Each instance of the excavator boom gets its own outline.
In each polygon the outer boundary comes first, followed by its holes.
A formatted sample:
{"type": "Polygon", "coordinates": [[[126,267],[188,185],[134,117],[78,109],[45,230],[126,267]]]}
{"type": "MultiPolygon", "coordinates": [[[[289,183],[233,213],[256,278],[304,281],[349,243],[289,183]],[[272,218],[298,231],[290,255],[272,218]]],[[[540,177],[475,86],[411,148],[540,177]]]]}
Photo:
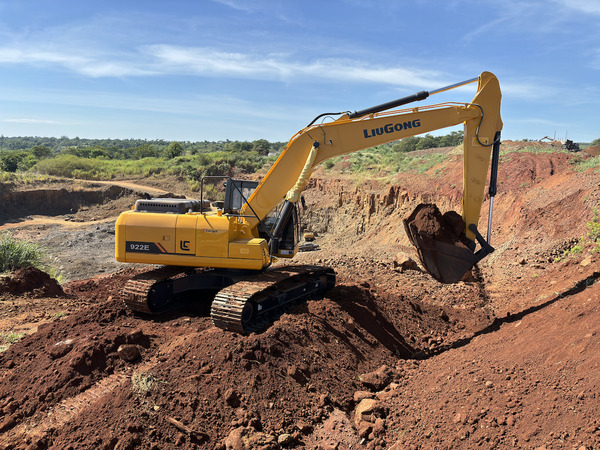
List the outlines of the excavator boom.
{"type": "MultiPolygon", "coordinates": [[[[296,201],[309,178],[305,174],[327,159],[412,136],[418,135],[464,123],[463,217],[468,228],[471,223],[477,226],[486,182],[491,152],[495,142],[499,142],[499,134],[502,128],[500,113],[501,92],[497,78],[489,72],[484,72],[479,77],[428,93],[424,91],[408,97],[357,112],[342,114],[336,121],[310,125],[295,134],[250,198],[242,213],[250,208],[262,219],[294,188],[294,194],[289,195],[296,201]],[[426,98],[431,95],[461,86],[478,80],[478,90],[470,103],[448,103],[391,111],[383,109],[399,106],[426,98]]],[[[475,239],[475,234],[470,231],[466,235],[471,239],[475,239]]]]}

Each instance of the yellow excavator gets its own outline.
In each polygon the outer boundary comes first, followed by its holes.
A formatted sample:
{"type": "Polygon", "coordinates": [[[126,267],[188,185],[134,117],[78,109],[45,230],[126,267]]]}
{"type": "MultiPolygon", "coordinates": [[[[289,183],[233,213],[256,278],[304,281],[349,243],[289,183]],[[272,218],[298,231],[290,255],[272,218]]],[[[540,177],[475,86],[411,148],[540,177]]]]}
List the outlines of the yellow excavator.
{"type": "Polygon", "coordinates": [[[332,268],[306,265],[270,267],[277,258],[291,258],[297,253],[300,231],[297,206],[314,167],[327,159],[385,143],[464,123],[463,217],[470,246],[460,248],[440,242],[430,242],[408,227],[409,237],[426,269],[442,282],[456,282],[494,248],[489,245],[493,199],[495,194],[501,128],[500,108],[501,94],[498,80],[492,73],[483,72],[478,77],[432,91],[421,91],[410,96],[359,111],[322,114],[293,136],[261,182],[226,178],[224,200],[215,206],[203,198],[205,178],[202,182],[200,200],[159,198],[137,201],[133,209],[122,213],[116,223],[116,260],[123,262],[162,265],[132,277],[124,286],[122,294],[125,303],[134,311],[152,314],[160,313],[183,297],[211,303],[212,322],[220,328],[242,333],[251,333],[266,327],[292,306],[310,299],[320,298],[335,285],[335,273],[332,268]],[[395,110],[400,106],[423,100],[432,95],[474,82],[479,84],[474,98],[468,103],[446,103],[395,110]],[[487,241],[477,230],[491,158],[492,166],[489,186],[490,204],[487,241]]]}

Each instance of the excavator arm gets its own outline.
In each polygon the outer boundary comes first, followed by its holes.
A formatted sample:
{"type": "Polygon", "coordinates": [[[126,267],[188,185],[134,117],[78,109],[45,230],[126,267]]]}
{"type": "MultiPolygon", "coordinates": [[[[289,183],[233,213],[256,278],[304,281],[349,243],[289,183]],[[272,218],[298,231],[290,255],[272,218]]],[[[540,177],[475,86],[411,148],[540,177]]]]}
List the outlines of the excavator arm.
{"type": "MultiPolygon", "coordinates": [[[[247,219],[253,227],[284,198],[293,204],[298,201],[314,167],[328,159],[385,143],[463,123],[465,128],[464,136],[463,181],[463,219],[466,225],[466,237],[472,241],[478,240],[483,250],[470,257],[471,252],[458,255],[459,265],[454,254],[443,256],[448,251],[455,253],[452,249],[427,249],[417,236],[412,236],[408,228],[409,236],[417,248],[421,259],[430,272],[443,281],[454,282],[461,278],[460,271],[465,271],[494,249],[489,246],[491,223],[491,207],[488,223],[488,236],[486,241],[477,230],[492,149],[494,154],[490,184],[490,197],[495,195],[500,133],[502,126],[500,115],[501,92],[497,78],[489,72],[484,72],[477,78],[429,93],[425,91],[394,101],[353,113],[339,113],[340,117],[331,122],[317,124],[313,122],[293,137],[242,209],[242,214],[251,210],[257,217],[247,219]],[[401,110],[386,111],[391,108],[427,98],[430,95],[476,81],[479,85],[476,94],[470,103],[447,103],[401,110]],[[453,271],[446,267],[455,266],[453,271]]],[[[271,242],[271,254],[278,254],[277,232],[271,242]]],[[[286,220],[285,212],[292,209],[288,206],[282,217],[286,220]]]]}
{"type": "MultiPolygon", "coordinates": [[[[464,123],[463,217],[467,226],[478,223],[493,143],[499,142],[499,133],[502,128],[500,116],[500,104],[501,94],[497,78],[489,72],[485,72],[475,79],[479,83],[477,92],[471,103],[457,104],[441,104],[394,111],[386,111],[380,109],[405,104],[406,99],[413,101],[426,98],[424,91],[409,97],[355,113],[344,113],[336,121],[310,125],[293,136],[277,160],[255,190],[242,210],[242,214],[253,211],[258,218],[247,220],[254,227],[262,219],[284,198],[294,202],[298,201],[300,193],[304,188],[314,167],[327,159],[412,136],[464,123]]],[[[474,240],[474,234],[469,231],[468,237],[474,240]]]]}

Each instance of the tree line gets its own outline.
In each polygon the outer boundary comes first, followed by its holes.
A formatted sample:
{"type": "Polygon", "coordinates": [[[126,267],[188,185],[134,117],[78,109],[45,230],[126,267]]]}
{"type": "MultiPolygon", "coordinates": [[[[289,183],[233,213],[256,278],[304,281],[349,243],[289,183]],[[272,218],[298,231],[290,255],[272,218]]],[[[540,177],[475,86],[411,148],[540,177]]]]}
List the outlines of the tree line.
{"type": "MultiPolygon", "coordinates": [[[[200,141],[196,142],[134,139],[92,139],[61,137],[6,137],[2,135],[0,139],[0,169],[7,172],[26,171],[35,166],[40,160],[58,157],[64,155],[72,155],[79,158],[109,160],[139,160],[145,158],[162,158],[171,159],[184,155],[210,154],[223,151],[225,154],[255,152],[260,156],[276,155],[285,147],[285,142],[270,142],[264,139],[252,141],[200,141]]],[[[410,137],[394,143],[386,144],[388,148],[398,152],[407,152],[423,149],[459,145],[462,141],[462,132],[453,132],[444,136],[433,136],[429,134],[419,137],[410,137]]]]}
{"type": "Polygon", "coordinates": [[[252,141],[216,141],[185,142],[158,140],[121,139],[84,139],[63,137],[59,138],[47,137],[10,137],[0,136],[0,170],[7,172],[26,171],[32,169],[41,161],[54,158],[62,158],[69,156],[86,159],[111,160],[140,160],[146,158],[161,158],[169,160],[185,155],[194,155],[253,153],[259,156],[266,156],[279,153],[286,143],[280,142],[270,142],[264,139],[252,141]]]}
{"type": "MultiPolygon", "coordinates": [[[[191,179],[197,179],[201,172],[231,171],[234,167],[250,173],[278,155],[285,146],[285,142],[270,142],[264,139],[249,141],[200,141],[196,142],[134,139],[89,139],[61,137],[10,137],[0,136],[0,171],[7,172],[28,171],[52,174],[64,173],[66,168],[78,171],[78,175],[92,178],[109,175],[116,176],[126,168],[133,171],[133,166],[146,167],[144,170],[156,173],[169,169],[184,173],[191,179]]],[[[448,134],[439,136],[428,134],[406,138],[401,140],[378,146],[374,150],[395,154],[401,154],[423,149],[456,146],[463,142],[463,131],[453,131],[448,134]]],[[[600,138],[592,142],[591,145],[600,145],[600,138]]]]}

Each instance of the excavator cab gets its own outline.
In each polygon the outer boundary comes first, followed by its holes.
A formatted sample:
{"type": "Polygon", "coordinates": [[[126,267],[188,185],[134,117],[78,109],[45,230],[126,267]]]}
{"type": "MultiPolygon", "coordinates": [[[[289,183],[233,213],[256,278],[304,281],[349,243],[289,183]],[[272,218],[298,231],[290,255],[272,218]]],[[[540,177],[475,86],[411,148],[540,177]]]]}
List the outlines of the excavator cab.
{"type": "MultiPolygon", "coordinates": [[[[259,223],[257,229],[260,236],[265,238],[269,242],[270,254],[275,257],[290,258],[297,254],[300,237],[300,222],[297,204],[285,200],[279,207],[274,209],[273,213],[259,223]]],[[[258,181],[243,180],[216,176],[207,176],[202,178],[202,187],[205,179],[226,178],[224,199],[221,206],[224,214],[239,215],[242,208],[248,204],[248,200],[259,185],[258,181]]],[[[249,209],[253,218],[258,219],[250,207],[249,209]]]]}
{"type": "Polygon", "coordinates": [[[223,209],[225,214],[238,213],[247,201],[258,185],[258,181],[238,180],[229,178],[226,182],[225,186],[226,186],[223,209]]]}

